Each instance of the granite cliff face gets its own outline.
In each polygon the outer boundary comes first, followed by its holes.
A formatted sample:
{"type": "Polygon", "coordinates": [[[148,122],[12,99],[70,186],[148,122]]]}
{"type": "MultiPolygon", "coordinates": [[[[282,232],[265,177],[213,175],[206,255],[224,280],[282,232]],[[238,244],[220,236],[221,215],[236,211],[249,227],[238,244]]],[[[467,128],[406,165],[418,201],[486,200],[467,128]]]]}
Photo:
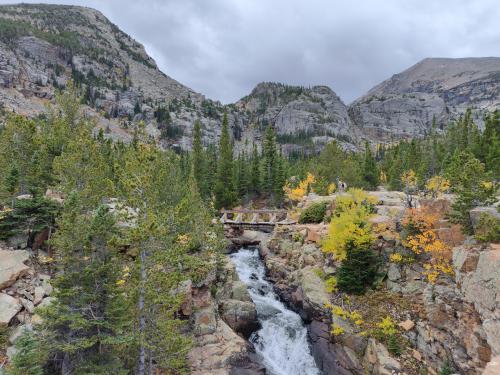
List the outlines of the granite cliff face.
{"type": "Polygon", "coordinates": [[[477,122],[482,123],[482,113],[500,108],[500,58],[489,57],[487,58],[462,58],[458,59],[442,58],[428,58],[372,88],[368,93],[349,106],[349,115],[365,137],[373,141],[388,141],[392,138],[397,139],[422,136],[431,129],[434,118],[437,126],[442,128],[449,121],[464,113],[467,108],[472,108],[477,122]]]}
{"type": "Polygon", "coordinates": [[[261,129],[265,129],[269,124],[273,124],[278,135],[278,141],[286,146],[286,151],[292,151],[302,148],[311,149],[315,147],[320,148],[335,138],[346,148],[352,148],[359,136],[352,125],[347,112],[347,107],[337,95],[328,86],[316,86],[309,88],[272,83],[259,83],[250,94],[236,103],[236,107],[245,112],[247,122],[257,124],[261,129]]]}

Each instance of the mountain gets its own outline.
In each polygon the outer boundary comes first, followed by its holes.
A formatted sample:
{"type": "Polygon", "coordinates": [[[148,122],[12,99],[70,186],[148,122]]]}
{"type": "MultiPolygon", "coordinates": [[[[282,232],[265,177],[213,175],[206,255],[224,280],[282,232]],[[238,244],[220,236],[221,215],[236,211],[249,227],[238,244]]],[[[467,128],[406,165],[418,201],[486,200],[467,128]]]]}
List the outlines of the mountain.
{"type": "Polygon", "coordinates": [[[365,137],[373,141],[388,141],[392,138],[408,138],[421,136],[430,130],[434,119],[441,128],[449,121],[463,114],[467,108],[472,108],[477,122],[481,123],[483,112],[500,108],[500,57],[488,57],[486,58],[427,58],[376,86],[349,106],[349,114],[351,119],[365,137]]]}
{"type": "Polygon", "coordinates": [[[34,5],[21,4],[0,6],[0,102],[5,108],[24,115],[35,116],[45,111],[45,105],[53,99],[57,89],[65,86],[70,78],[81,89],[87,113],[95,118],[108,137],[127,141],[131,139],[132,130],[139,121],[144,121],[149,135],[158,139],[164,147],[190,148],[194,121],[200,118],[205,143],[216,142],[219,136],[222,114],[227,111],[236,149],[251,148],[253,140],[260,142],[265,127],[276,120],[277,132],[285,152],[296,150],[314,150],[337,136],[349,148],[355,147],[355,140],[347,113],[347,108],[333,91],[327,87],[301,88],[269,83],[259,84],[252,93],[235,104],[224,106],[219,102],[210,100],[161,72],[152,58],[148,56],[142,45],[120,30],[98,11],[86,7],[38,4],[34,5]]]}
{"type": "MultiPolygon", "coordinates": [[[[162,73],[140,44],[121,31],[98,11],[86,7],[32,4],[0,6],[0,100],[4,106],[16,112],[31,116],[45,111],[44,105],[53,98],[57,88],[64,87],[70,77],[82,90],[89,112],[96,114],[100,125],[116,138],[126,139],[130,137],[125,129],[131,123],[142,119],[149,123],[153,120],[155,112],[158,108],[175,100],[188,101],[201,105],[204,97],[162,73]]],[[[157,130],[150,127],[149,131],[153,133],[157,130]]]]}
{"type": "Polygon", "coordinates": [[[86,114],[96,119],[97,126],[103,129],[107,137],[129,141],[137,124],[144,121],[146,132],[164,147],[190,149],[194,120],[200,119],[205,144],[218,142],[223,113],[227,111],[236,151],[251,150],[253,142],[260,144],[265,128],[271,124],[275,127],[282,150],[287,154],[295,152],[315,153],[334,138],[346,149],[355,150],[365,138],[373,143],[420,136],[428,132],[434,119],[441,127],[449,120],[461,114],[470,106],[476,109],[479,122],[482,111],[498,108],[500,101],[500,58],[454,59],[427,59],[381,83],[347,107],[331,88],[325,86],[303,87],[266,82],[258,84],[249,95],[235,103],[227,105],[211,100],[178,82],[160,71],[143,46],[121,30],[98,11],[86,7],[40,4],[0,5],[0,104],[7,110],[33,117],[44,112],[59,88],[63,88],[71,78],[82,94],[86,114]]]}
{"type": "Polygon", "coordinates": [[[277,139],[288,153],[302,149],[310,150],[323,146],[335,138],[346,148],[354,148],[360,135],[352,125],[348,115],[347,108],[340,98],[328,86],[315,86],[311,88],[284,85],[277,83],[259,83],[249,95],[243,98],[235,104],[238,109],[244,113],[246,123],[256,124],[261,133],[269,124],[273,124],[277,134],[277,139]]]}

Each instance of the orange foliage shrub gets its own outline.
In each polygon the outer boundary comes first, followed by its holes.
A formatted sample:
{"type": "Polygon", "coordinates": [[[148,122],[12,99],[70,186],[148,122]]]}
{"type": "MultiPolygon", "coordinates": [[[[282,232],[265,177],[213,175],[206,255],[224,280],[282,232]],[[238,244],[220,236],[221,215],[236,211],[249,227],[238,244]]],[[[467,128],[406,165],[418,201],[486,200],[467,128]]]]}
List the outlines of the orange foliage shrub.
{"type": "Polygon", "coordinates": [[[425,209],[409,209],[403,221],[403,225],[406,232],[406,237],[402,244],[409,248],[416,254],[428,254],[430,257],[429,261],[424,265],[426,276],[431,283],[435,282],[440,274],[452,274],[453,270],[451,264],[451,259],[452,255],[451,248],[437,237],[435,229],[435,225],[440,218],[440,216],[425,209]]]}
{"type": "Polygon", "coordinates": [[[285,185],[283,189],[288,199],[293,201],[297,201],[306,195],[312,190],[312,186],[316,181],[315,176],[310,173],[308,173],[305,179],[299,182],[296,187],[292,187],[289,182],[285,185]]]}

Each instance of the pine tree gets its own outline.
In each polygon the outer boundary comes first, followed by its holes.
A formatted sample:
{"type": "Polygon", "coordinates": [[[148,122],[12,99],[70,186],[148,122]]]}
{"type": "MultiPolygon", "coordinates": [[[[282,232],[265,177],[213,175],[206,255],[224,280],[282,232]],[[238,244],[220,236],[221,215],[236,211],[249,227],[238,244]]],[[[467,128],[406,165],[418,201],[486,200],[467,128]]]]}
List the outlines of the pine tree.
{"type": "Polygon", "coordinates": [[[202,197],[206,197],[208,194],[208,188],[206,176],[205,157],[202,143],[201,124],[199,120],[196,120],[194,124],[193,147],[193,167],[194,177],[202,197]]]}
{"type": "Polygon", "coordinates": [[[275,178],[273,190],[273,194],[275,198],[275,203],[280,206],[284,198],[284,189],[283,189],[285,185],[286,179],[285,161],[280,150],[280,151],[277,157],[276,163],[275,174],[275,178]]]}
{"type": "MultiPolygon", "coordinates": [[[[137,254],[135,276],[131,286],[134,291],[136,322],[135,336],[137,351],[137,373],[142,375],[163,369],[173,372],[182,370],[186,365],[186,355],[191,343],[181,331],[183,324],[176,316],[182,301],[182,297],[177,290],[181,282],[190,278],[195,279],[191,272],[191,264],[196,262],[197,273],[203,273],[210,270],[197,253],[191,257],[187,251],[193,250],[190,231],[195,231],[196,227],[189,224],[187,233],[182,233],[184,226],[182,219],[186,214],[179,212],[176,208],[189,191],[196,190],[197,197],[196,201],[200,201],[197,188],[186,186],[178,156],[161,152],[153,145],[139,143],[136,148],[129,149],[124,156],[123,166],[119,171],[119,183],[124,201],[130,207],[136,209],[138,213],[133,230],[127,232],[127,242],[137,254]]],[[[184,207],[191,210],[190,215],[199,215],[201,205],[193,201],[188,203],[185,199],[184,207]]],[[[201,228],[205,228],[201,223],[196,223],[201,228]]],[[[196,186],[192,176],[192,185],[196,186]]],[[[203,243],[209,242],[205,238],[203,243]]]]}
{"type": "Polygon", "coordinates": [[[129,342],[127,328],[130,324],[126,303],[117,282],[120,278],[120,259],[118,254],[109,244],[116,230],[114,219],[105,206],[100,206],[93,215],[89,215],[83,207],[77,194],[72,194],[66,201],[64,211],[58,223],[58,230],[51,243],[57,250],[57,266],[59,271],[55,280],[54,302],[41,313],[44,320],[44,327],[50,334],[50,338],[44,341],[44,345],[49,354],[50,367],[65,374],[77,371],[81,373],[105,373],[109,371],[119,374],[124,363],[119,354],[119,350],[129,342]]]}
{"type": "Polygon", "coordinates": [[[14,193],[26,194],[33,188],[29,184],[33,166],[32,162],[33,156],[37,148],[36,139],[36,127],[35,123],[20,116],[13,116],[8,119],[5,127],[0,134],[0,198],[11,198],[14,193]]]}
{"type": "Polygon", "coordinates": [[[232,146],[229,134],[227,113],[225,113],[223,119],[219,148],[219,157],[217,169],[217,177],[215,187],[215,204],[216,208],[231,208],[235,202],[236,198],[235,189],[233,183],[233,153],[232,146]]]}
{"type": "Polygon", "coordinates": [[[270,196],[274,195],[273,194],[276,181],[277,153],[276,147],[275,136],[273,128],[270,125],[266,130],[263,146],[263,170],[262,183],[263,191],[270,196]]]}
{"type": "Polygon", "coordinates": [[[378,268],[380,264],[380,259],[371,249],[365,246],[357,246],[352,242],[347,244],[347,249],[346,258],[342,263],[337,273],[338,287],[344,292],[356,294],[363,294],[367,288],[372,286],[378,273],[378,268]]]}
{"type": "Polygon", "coordinates": [[[243,151],[238,157],[236,161],[235,176],[235,184],[239,199],[245,199],[248,194],[248,184],[249,186],[248,173],[246,153],[243,151]]]}
{"type": "MultiPolygon", "coordinates": [[[[474,157],[469,157],[457,170],[461,171],[454,174],[454,183],[452,187],[457,196],[455,201],[452,205],[453,210],[451,214],[452,221],[461,224],[465,232],[471,234],[473,229],[469,213],[472,208],[478,206],[492,203],[495,191],[495,187],[490,175],[485,171],[484,164],[474,157]]],[[[468,155],[467,153],[461,153],[462,157],[468,155]]],[[[455,160],[460,160],[460,157],[455,160]]]]}
{"type": "Polygon", "coordinates": [[[260,176],[260,160],[259,155],[256,144],[254,142],[253,146],[251,164],[250,188],[251,192],[255,195],[257,195],[260,190],[261,179],[260,176]]]}
{"type": "Polygon", "coordinates": [[[212,197],[215,192],[215,188],[217,177],[217,167],[218,163],[217,150],[214,144],[208,145],[206,153],[207,157],[207,166],[206,170],[207,174],[206,176],[207,182],[207,191],[209,196],[212,197]]]}
{"type": "Polygon", "coordinates": [[[379,174],[375,158],[373,157],[371,149],[368,143],[369,142],[365,142],[365,152],[363,166],[363,177],[367,188],[373,190],[376,188],[379,182],[379,174]]]}
{"type": "Polygon", "coordinates": [[[44,375],[44,365],[47,359],[47,351],[38,335],[25,329],[16,342],[15,346],[17,351],[13,358],[12,362],[7,371],[7,375],[44,375]]]}

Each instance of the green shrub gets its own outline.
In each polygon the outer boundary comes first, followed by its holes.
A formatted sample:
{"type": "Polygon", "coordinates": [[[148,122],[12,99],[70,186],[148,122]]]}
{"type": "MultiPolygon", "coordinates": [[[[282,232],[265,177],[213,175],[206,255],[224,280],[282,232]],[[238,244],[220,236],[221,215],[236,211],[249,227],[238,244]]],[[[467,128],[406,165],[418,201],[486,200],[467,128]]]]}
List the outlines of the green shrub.
{"type": "Polygon", "coordinates": [[[17,352],[13,358],[12,363],[7,372],[8,375],[43,375],[44,373],[43,367],[46,361],[47,354],[43,347],[32,332],[24,332],[19,338],[16,343],[17,352]]]}
{"type": "Polygon", "coordinates": [[[394,355],[399,356],[402,354],[402,348],[398,338],[396,335],[390,335],[387,339],[387,348],[390,353],[394,355]]]}
{"type": "Polygon", "coordinates": [[[490,242],[500,242],[500,219],[488,214],[483,213],[480,218],[478,225],[475,231],[475,236],[479,241],[490,242]]]}
{"type": "Polygon", "coordinates": [[[0,241],[15,235],[26,231],[33,235],[41,232],[47,228],[53,226],[60,207],[57,203],[40,197],[36,197],[32,199],[22,199],[16,200],[14,209],[0,219],[0,241]]]}
{"type": "Polygon", "coordinates": [[[325,290],[329,293],[333,293],[337,291],[338,290],[337,288],[338,282],[336,277],[334,276],[330,276],[332,277],[327,278],[325,282],[325,290]]]}
{"type": "Polygon", "coordinates": [[[7,346],[9,335],[9,330],[7,326],[1,325],[0,326],[0,348],[4,348],[7,346]]]}
{"type": "Polygon", "coordinates": [[[368,288],[372,286],[378,274],[378,270],[380,263],[380,257],[370,249],[369,246],[360,246],[356,247],[353,242],[349,242],[346,246],[346,256],[337,272],[337,276],[338,286],[341,291],[354,294],[363,294],[366,290],[368,288]]]}
{"type": "Polygon", "coordinates": [[[328,203],[326,202],[318,202],[320,203],[315,203],[303,210],[299,218],[299,223],[303,224],[306,223],[319,223],[323,221],[325,217],[327,209],[328,203]]]}
{"type": "Polygon", "coordinates": [[[443,364],[440,370],[439,375],[452,375],[454,372],[450,365],[448,360],[446,360],[443,364]]]}

